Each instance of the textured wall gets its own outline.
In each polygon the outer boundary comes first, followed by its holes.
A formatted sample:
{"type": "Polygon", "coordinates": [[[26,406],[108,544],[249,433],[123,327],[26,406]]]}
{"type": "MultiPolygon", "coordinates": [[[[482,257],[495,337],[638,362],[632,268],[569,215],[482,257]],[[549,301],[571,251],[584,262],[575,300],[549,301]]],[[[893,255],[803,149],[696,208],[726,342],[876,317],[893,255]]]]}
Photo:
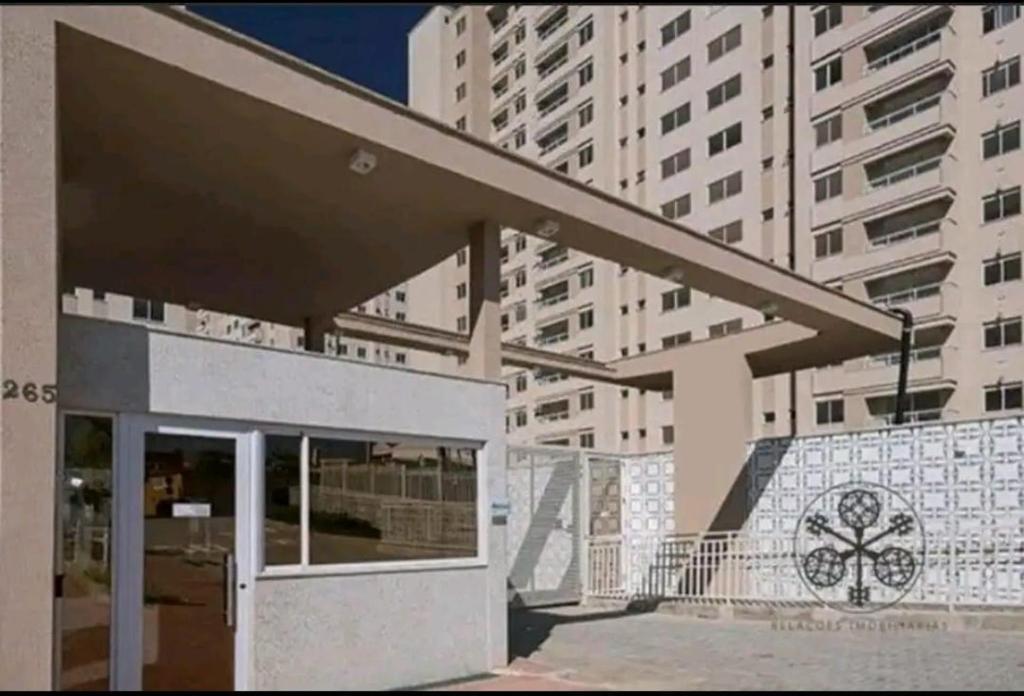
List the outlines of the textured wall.
{"type": "Polygon", "coordinates": [[[426,683],[482,673],[490,669],[486,636],[487,595],[487,569],[472,569],[428,572],[372,574],[357,576],[261,580],[256,585],[255,688],[262,690],[330,690],[385,689],[426,683]]]}

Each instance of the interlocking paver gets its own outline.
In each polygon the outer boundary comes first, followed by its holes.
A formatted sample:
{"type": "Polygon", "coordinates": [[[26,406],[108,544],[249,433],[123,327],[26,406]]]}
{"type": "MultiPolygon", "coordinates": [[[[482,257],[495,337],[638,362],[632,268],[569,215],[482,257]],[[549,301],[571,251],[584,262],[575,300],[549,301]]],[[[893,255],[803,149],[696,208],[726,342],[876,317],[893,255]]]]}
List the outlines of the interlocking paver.
{"type": "MultiPolygon", "coordinates": [[[[599,688],[634,689],[800,689],[805,690],[878,689],[976,689],[1019,690],[1024,681],[1024,633],[1001,631],[901,630],[868,629],[812,630],[808,624],[777,625],[766,621],[701,620],[661,613],[629,614],[615,610],[574,607],[518,613],[512,619],[512,647],[515,654],[527,658],[534,673],[540,664],[559,678],[599,688]]],[[[517,662],[513,662],[509,671],[514,674],[517,662]]]]}

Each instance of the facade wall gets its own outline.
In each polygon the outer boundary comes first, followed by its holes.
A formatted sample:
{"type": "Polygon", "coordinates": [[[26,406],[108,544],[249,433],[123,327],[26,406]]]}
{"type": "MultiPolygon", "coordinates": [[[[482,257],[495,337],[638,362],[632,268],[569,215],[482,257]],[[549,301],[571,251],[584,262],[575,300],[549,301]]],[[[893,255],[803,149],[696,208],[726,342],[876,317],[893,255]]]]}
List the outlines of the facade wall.
{"type": "MultiPolygon", "coordinates": [[[[143,328],[125,323],[66,316],[62,319],[60,341],[60,405],[65,408],[164,414],[481,442],[487,494],[482,504],[505,499],[506,484],[501,385],[376,366],[356,361],[264,348],[143,328]]],[[[505,528],[501,523],[486,528],[485,562],[447,570],[390,568],[389,572],[256,578],[254,639],[255,683],[260,688],[393,688],[482,673],[507,663],[505,528]]]]}
{"type": "MultiPolygon", "coordinates": [[[[1024,111],[1024,88],[1017,85],[983,96],[982,72],[1017,56],[1024,30],[1020,17],[986,32],[981,6],[569,6],[559,27],[542,38],[539,30],[562,10],[555,6],[438,8],[448,22],[424,22],[409,36],[412,56],[441,41],[441,99],[411,103],[453,126],[487,100],[491,122],[476,135],[654,210],[689,194],[689,210],[679,221],[707,233],[738,221],[743,232],[725,237],[725,242],[882,306],[903,306],[916,316],[918,330],[911,373],[912,420],[976,418],[986,416],[985,388],[1021,382],[1022,344],[986,349],[982,335],[987,322],[1020,317],[1024,303],[1020,280],[984,285],[984,262],[1019,254],[1019,214],[984,223],[983,197],[1018,186],[1020,147],[986,160],[982,150],[983,133],[1019,122],[1024,111]],[[718,203],[710,203],[708,184],[736,170],[742,173],[742,193],[718,203]],[[740,74],[740,94],[709,110],[707,92],[740,74]],[[742,142],[712,156],[708,138],[740,123],[742,142]],[[814,183],[832,173],[842,179],[842,194],[817,202],[814,183]],[[690,122],[662,135],[661,117],[689,102],[690,122]],[[661,161],[690,147],[689,168],[662,178],[661,161]],[[839,58],[840,81],[818,90],[815,71],[839,58]],[[662,72],[689,57],[689,76],[662,90],[662,72]],[[739,27],[740,43],[713,60],[708,48],[739,27]],[[838,122],[841,135],[819,143],[816,133],[829,118],[838,122]],[[577,71],[592,60],[595,77],[581,86],[577,71]],[[663,45],[663,30],[675,23],[686,30],[663,45]],[[581,112],[593,103],[593,120],[580,126],[581,112]],[[565,122],[565,140],[544,147],[565,122]],[[468,30],[456,37],[454,25],[464,18],[468,30]],[[468,96],[458,101],[455,89],[465,82],[468,96]],[[509,87],[496,97],[495,90],[507,76],[509,87]],[[480,34],[487,36],[489,51],[480,50],[480,34]],[[564,42],[566,59],[552,61],[564,42]],[[565,100],[551,97],[565,83],[565,100]],[[466,47],[465,62],[457,66],[456,55],[466,47]],[[842,241],[827,245],[824,234],[842,241]]],[[[570,251],[564,260],[552,259],[549,241],[508,230],[503,276],[508,282],[505,338],[564,352],[591,353],[599,360],[661,348],[665,339],[707,337],[714,326],[739,318],[745,328],[763,321],[760,313],[694,291],[687,307],[662,311],[662,296],[673,284],[570,251]],[[548,342],[543,328],[568,319],[566,339],[548,342]],[[579,329],[579,314],[593,310],[593,327],[579,329]],[[581,287],[579,273],[593,268],[593,286],[581,287]]],[[[555,443],[626,453],[649,452],[672,445],[672,394],[644,393],[574,380],[548,381],[533,373],[507,370],[510,443],[555,443]],[[580,409],[579,396],[593,389],[593,409],[580,409]],[[537,408],[553,401],[557,415],[537,417],[537,408]]],[[[897,370],[887,355],[794,374],[796,401],[791,403],[789,375],[758,380],[751,399],[752,433],[765,437],[876,427],[891,417],[897,370]],[[843,403],[842,418],[819,419],[819,401],[843,403]]],[[[435,299],[428,314],[414,307],[412,320],[457,330],[467,302],[457,293],[467,268],[455,257],[420,277],[414,294],[435,299]]],[[[414,68],[411,82],[424,80],[414,68]]]]}

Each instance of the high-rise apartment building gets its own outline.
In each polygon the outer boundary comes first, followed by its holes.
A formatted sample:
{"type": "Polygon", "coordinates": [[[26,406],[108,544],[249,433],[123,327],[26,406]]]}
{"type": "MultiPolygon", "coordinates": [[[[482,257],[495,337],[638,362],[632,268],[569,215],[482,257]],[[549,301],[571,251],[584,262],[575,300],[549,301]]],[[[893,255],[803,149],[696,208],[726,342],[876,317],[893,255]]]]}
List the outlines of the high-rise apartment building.
{"type": "MultiPolygon", "coordinates": [[[[618,195],[745,251],[876,304],[907,309],[915,316],[908,413],[912,420],[963,418],[1020,409],[1023,371],[1020,215],[1021,180],[1020,131],[1024,92],[1020,87],[1021,5],[1012,5],[606,6],[439,6],[410,33],[410,103],[413,108],[614,195],[618,195]]],[[[566,249],[535,235],[507,229],[503,234],[503,339],[605,361],[751,327],[771,317],[773,307],[752,310],[566,249]]],[[[627,452],[666,449],[672,442],[670,394],[644,393],[549,374],[507,369],[509,433],[515,442],[564,444],[627,452]]],[[[765,436],[873,426],[892,418],[899,358],[895,353],[760,381],[754,394],[755,432],[765,436]]],[[[466,330],[468,270],[465,251],[411,282],[410,293],[437,301],[417,303],[411,321],[466,330]]]]}

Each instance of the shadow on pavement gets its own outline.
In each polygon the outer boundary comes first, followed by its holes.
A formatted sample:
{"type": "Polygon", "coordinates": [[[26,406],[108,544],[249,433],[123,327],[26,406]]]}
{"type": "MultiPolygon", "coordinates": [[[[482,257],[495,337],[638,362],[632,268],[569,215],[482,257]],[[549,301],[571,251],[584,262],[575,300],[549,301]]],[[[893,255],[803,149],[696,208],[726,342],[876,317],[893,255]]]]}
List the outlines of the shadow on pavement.
{"type": "Polygon", "coordinates": [[[634,602],[624,609],[612,610],[597,610],[575,614],[561,613],[550,607],[539,609],[509,608],[508,630],[509,661],[519,658],[528,658],[541,647],[550,636],[553,628],[560,625],[610,620],[655,610],[656,603],[634,602]]]}

